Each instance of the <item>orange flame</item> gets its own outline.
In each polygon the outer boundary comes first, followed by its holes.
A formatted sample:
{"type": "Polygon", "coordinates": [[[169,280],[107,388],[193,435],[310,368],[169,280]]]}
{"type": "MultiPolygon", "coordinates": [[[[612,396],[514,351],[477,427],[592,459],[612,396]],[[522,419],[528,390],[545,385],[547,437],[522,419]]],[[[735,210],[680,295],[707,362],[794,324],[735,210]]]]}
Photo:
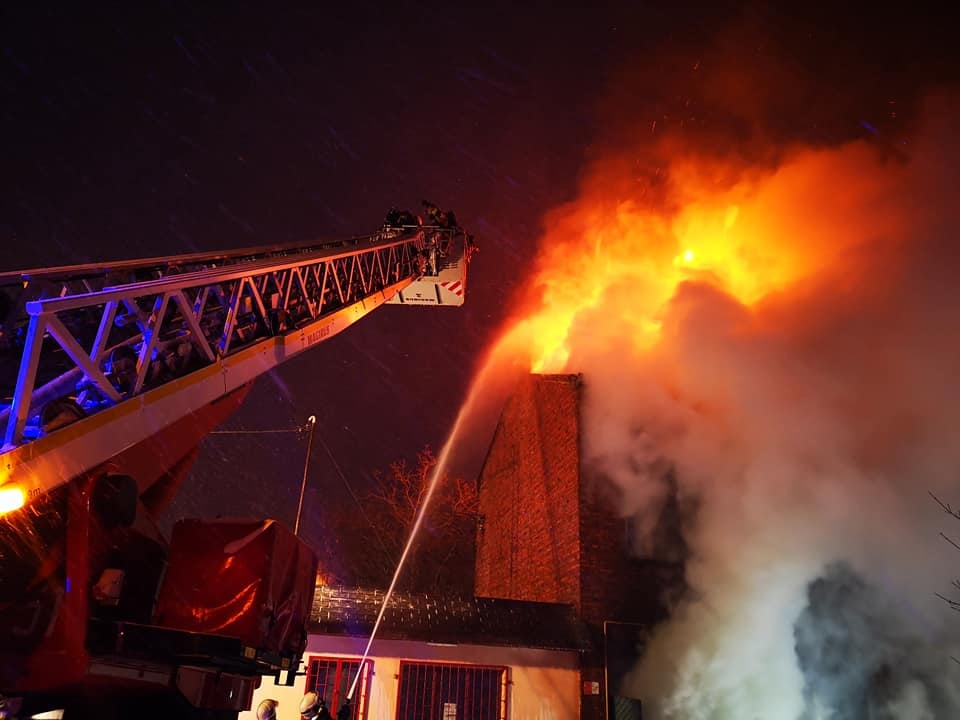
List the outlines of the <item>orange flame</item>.
{"type": "MultiPolygon", "coordinates": [[[[591,314],[616,315],[617,327],[640,353],[649,350],[659,343],[666,308],[683,283],[703,283],[719,290],[749,310],[827,270],[831,270],[864,239],[893,228],[897,221],[878,208],[875,228],[858,227],[859,235],[837,235],[836,228],[847,207],[863,207],[864,197],[879,190],[861,178],[844,186],[845,167],[853,174],[869,149],[856,145],[846,150],[847,164],[835,154],[811,152],[796,155],[777,168],[760,171],[718,167],[708,162],[684,159],[670,166],[668,201],[654,206],[641,195],[614,201],[609,196],[624,184],[599,172],[588,182],[581,199],[551,214],[536,282],[542,293],[540,306],[515,324],[506,335],[527,342],[533,372],[560,372],[567,369],[573,347],[571,336],[578,325],[591,323],[591,314]]],[[[589,340],[591,328],[582,328],[581,336],[589,340]]]]}

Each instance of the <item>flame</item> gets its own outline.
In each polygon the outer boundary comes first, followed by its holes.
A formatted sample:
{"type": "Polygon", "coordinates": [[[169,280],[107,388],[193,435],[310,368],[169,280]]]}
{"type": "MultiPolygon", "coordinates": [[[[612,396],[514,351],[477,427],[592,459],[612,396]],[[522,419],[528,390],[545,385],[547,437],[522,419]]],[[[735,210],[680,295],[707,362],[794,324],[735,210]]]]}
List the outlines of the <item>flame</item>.
{"type": "Polygon", "coordinates": [[[801,665],[795,629],[812,580],[840,558],[882,588],[889,586],[894,556],[911,606],[925,550],[910,523],[931,515],[916,491],[915,475],[940,488],[955,478],[955,402],[942,401],[956,369],[955,274],[941,251],[947,225],[925,219],[918,208],[939,211],[940,172],[883,162],[868,146],[855,143],[841,147],[781,152],[775,166],[724,165],[710,158],[677,156],[652,184],[636,179],[633,159],[607,158],[590,171],[576,199],[548,214],[532,285],[536,291],[502,335],[480,377],[496,362],[506,378],[512,361],[539,373],[585,372],[587,380],[582,412],[582,461],[618,486],[618,510],[635,520],[636,539],[676,561],[656,535],[669,497],[696,507],[680,528],[690,550],[682,578],[689,591],[646,644],[643,658],[627,680],[633,696],[653,699],[651,718],[687,717],[710,707],[710,717],[798,718],[808,702],[806,682],[822,670],[801,665]],[[876,498],[883,508],[860,514],[863,497],[876,498]],[[927,453],[951,447],[945,460],[928,465],[927,453]]]}
{"type": "MultiPolygon", "coordinates": [[[[685,159],[671,167],[671,202],[657,205],[634,198],[612,202],[608,196],[619,183],[594,177],[581,198],[549,216],[541,261],[535,283],[542,291],[541,302],[513,325],[506,334],[527,340],[533,373],[567,371],[574,346],[570,335],[578,324],[589,323],[591,314],[616,315],[629,340],[640,353],[655,347],[661,339],[665,310],[681,286],[692,283],[709,285],[748,310],[832,268],[851,249],[849,239],[820,231],[851,203],[862,200],[849,195],[863,193],[862,182],[845,194],[842,188],[831,196],[820,186],[829,167],[836,173],[836,159],[809,152],[778,168],[762,170],[733,168],[718,170],[714,164],[685,159]],[[717,175],[734,180],[717,181],[717,175]]],[[[853,148],[852,155],[863,154],[863,148],[853,148]]]]}

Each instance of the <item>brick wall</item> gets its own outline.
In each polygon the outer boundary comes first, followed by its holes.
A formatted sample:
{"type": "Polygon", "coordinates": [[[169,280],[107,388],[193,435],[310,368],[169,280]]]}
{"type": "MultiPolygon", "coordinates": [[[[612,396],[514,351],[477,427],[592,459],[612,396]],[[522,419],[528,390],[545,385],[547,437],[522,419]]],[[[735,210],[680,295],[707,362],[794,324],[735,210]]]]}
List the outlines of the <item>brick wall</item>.
{"type": "Polygon", "coordinates": [[[594,649],[581,655],[581,720],[601,720],[606,717],[603,621],[651,623],[661,616],[659,566],[629,557],[626,522],[618,514],[619,492],[610,482],[583,469],[580,456],[580,404],[583,388],[579,375],[548,375],[524,378],[506,403],[479,480],[479,510],[483,517],[483,529],[477,534],[476,593],[483,596],[573,604],[591,630],[594,649]],[[593,683],[598,683],[600,695],[593,695],[593,683]]]}
{"type": "Polygon", "coordinates": [[[660,620],[664,612],[662,598],[663,591],[673,579],[666,574],[677,569],[658,562],[641,560],[631,556],[628,548],[631,543],[628,533],[635,532],[619,514],[620,492],[608,479],[583,471],[580,488],[581,537],[581,597],[579,606],[582,618],[591,624],[612,621],[652,624],[660,620]]]}
{"type": "Polygon", "coordinates": [[[581,616],[590,623],[601,623],[617,614],[624,603],[624,584],[627,574],[625,566],[625,533],[624,522],[618,515],[616,507],[619,493],[608,481],[598,477],[584,476],[579,489],[581,516],[581,542],[583,561],[580,566],[581,582],[581,616]]]}
{"type": "Polygon", "coordinates": [[[579,474],[579,376],[560,376],[531,376],[524,378],[506,403],[479,481],[479,510],[484,520],[477,542],[476,591],[477,595],[572,604],[580,608],[580,553],[578,496],[579,474]]]}

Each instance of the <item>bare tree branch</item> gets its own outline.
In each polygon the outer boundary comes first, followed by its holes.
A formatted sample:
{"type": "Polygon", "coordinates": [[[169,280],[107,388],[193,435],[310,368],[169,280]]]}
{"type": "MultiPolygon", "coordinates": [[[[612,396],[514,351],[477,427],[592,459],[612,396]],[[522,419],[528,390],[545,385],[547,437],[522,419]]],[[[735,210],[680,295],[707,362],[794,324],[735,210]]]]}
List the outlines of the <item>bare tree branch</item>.
{"type": "Polygon", "coordinates": [[[945,534],[942,531],[939,536],[959,550],[960,550],[960,544],[954,541],[945,534]]]}
{"type": "MultiPolygon", "coordinates": [[[[927,492],[945,513],[960,521],[960,510],[956,510],[948,503],[940,499],[937,495],[930,491],[927,492]]],[[[947,604],[953,610],[960,612],[960,600],[956,600],[936,592],[936,596],[947,604]]],[[[960,550],[960,544],[949,537],[943,532],[939,532],[940,537],[958,550],[960,550]]],[[[954,589],[960,593],[960,580],[955,579],[950,583],[954,589]]],[[[956,657],[952,657],[954,661],[960,663],[956,657]]]]}
{"type": "Polygon", "coordinates": [[[930,495],[939,506],[948,514],[959,520],[960,520],[960,511],[954,510],[949,504],[944,502],[936,495],[932,491],[927,491],[930,495]]]}
{"type": "Polygon", "coordinates": [[[947,597],[939,593],[936,593],[936,596],[948,604],[951,608],[955,610],[960,611],[960,602],[947,597]]]}
{"type": "MultiPolygon", "coordinates": [[[[374,484],[362,500],[365,513],[384,537],[384,545],[379,549],[363,541],[357,517],[340,517],[339,535],[358,540],[340,543],[345,552],[342,560],[349,573],[356,574],[356,583],[387,587],[418,512],[436,471],[437,459],[428,447],[416,455],[416,464],[401,460],[391,463],[387,472],[373,471],[374,484]]],[[[468,593],[472,590],[472,566],[476,528],[478,498],[475,484],[459,478],[444,476],[439,478],[432,503],[400,578],[400,587],[411,590],[445,589],[468,593]]]]}

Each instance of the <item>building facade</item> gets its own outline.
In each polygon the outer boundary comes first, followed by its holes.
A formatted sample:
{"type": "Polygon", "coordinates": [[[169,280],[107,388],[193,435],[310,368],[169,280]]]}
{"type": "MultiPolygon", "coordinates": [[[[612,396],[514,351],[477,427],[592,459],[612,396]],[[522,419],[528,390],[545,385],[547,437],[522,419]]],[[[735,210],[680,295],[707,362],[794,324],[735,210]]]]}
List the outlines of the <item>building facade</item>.
{"type": "Polygon", "coordinates": [[[620,491],[607,479],[589,470],[583,463],[582,452],[584,382],[580,375],[532,375],[524,378],[506,402],[479,480],[479,511],[483,520],[477,537],[476,592],[480,595],[572,605],[591,635],[590,648],[581,654],[581,708],[578,717],[587,720],[640,717],[640,699],[621,696],[620,680],[636,661],[645,633],[664,616],[664,591],[682,578],[682,565],[636,557],[632,522],[620,514],[620,491]]]}
{"type": "Polygon", "coordinates": [[[587,471],[581,457],[583,381],[578,375],[536,375],[525,378],[506,402],[478,481],[479,509],[474,599],[406,595],[392,598],[366,666],[358,663],[383,598],[382,593],[319,587],[306,657],[306,673],[290,688],[267,681],[256,694],[257,700],[270,697],[281,701],[280,717],[296,718],[296,706],[305,691],[316,688],[334,711],[350,690],[343,684],[359,673],[353,717],[366,720],[640,720],[641,699],[624,697],[619,682],[636,661],[646,632],[664,615],[663,590],[682,578],[682,565],[635,558],[630,522],[618,512],[619,493],[610,482],[587,471]]]}
{"type": "MultiPolygon", "coordinates": [[[[383,598],[383,592],[354,589],[318,587],[303,671],[290,686],[267,677],[255,695],[254,707],[267,697],[280,702],[278,718],[296,720],[299,701],[307,690],[317,691],[334,715],[349,695],[354,720],[565,720],[578,717],[580,697],[580,657],[589,639],[571,606],[485,598],[440,597],[433,595],[396,594],[391,598],[367,660],[360,663],[383,598]]],[[[240,718],[255,718],[253,711],[240,718]]]]}

